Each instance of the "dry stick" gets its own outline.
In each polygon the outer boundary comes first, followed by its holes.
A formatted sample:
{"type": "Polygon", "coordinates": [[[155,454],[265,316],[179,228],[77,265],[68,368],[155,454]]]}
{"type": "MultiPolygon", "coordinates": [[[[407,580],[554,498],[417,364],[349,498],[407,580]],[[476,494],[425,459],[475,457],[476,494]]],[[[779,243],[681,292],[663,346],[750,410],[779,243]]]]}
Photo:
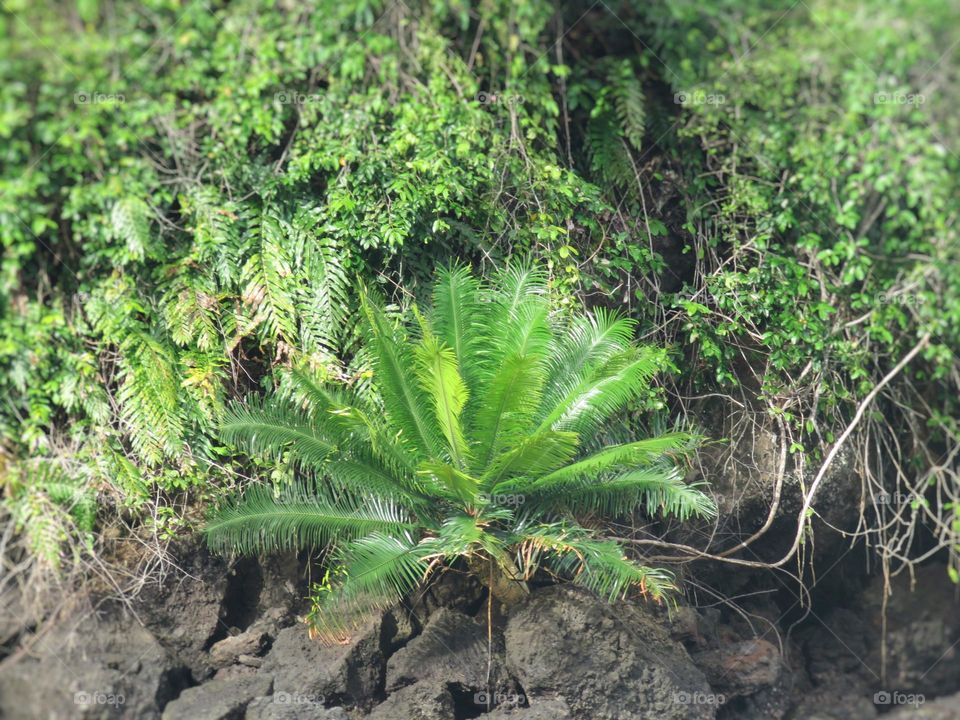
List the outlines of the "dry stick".
{"type": "Polygon", "coordinates": [[[789,561],[800,546],[805,526],[805,519],[811,507],[815,495],[829,468],[847,439],[857,427],[867,408],[881,391],[928,343],[931,335],[927,333],[918,342],[883,378],[870,392],[859,405],[853,419],[831,449],[811,485],[799,514],[797,534],[791,547],[782,559],[771,565],[773,567],[780,567],[789,561]]]}

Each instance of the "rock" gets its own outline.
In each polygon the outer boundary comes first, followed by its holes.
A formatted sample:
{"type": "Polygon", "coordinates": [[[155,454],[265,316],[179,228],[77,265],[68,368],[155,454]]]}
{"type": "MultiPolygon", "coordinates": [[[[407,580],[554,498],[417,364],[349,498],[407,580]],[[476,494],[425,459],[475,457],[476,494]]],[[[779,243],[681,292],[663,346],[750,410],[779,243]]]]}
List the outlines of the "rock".
{"type": "Polygon", "coordinates": [[[557,586],[535,592],[525,604],[512,612],[505,634],[507,666],[529,696],[559,697],[565,700],[574,720],[679,720],[683,718],[714,718],[718,699],[711,691],[702,672],[694,666],[684,648],[669,637],[665,629],[641,609],[622,603],[615,608],[580,589],[568,586],[557,586]]]}
{"type": "Polygon", "coordinates": [[[214,644],[210,649],[211,663],[215,668],[221,668],[235,663],[240,656],[258,656],[266,644],[268,637],[264,631],[252,629],[237,635],[227,637],[214,644]]]}
{"type": "Polygon", "coordinates": [[[884,716],[884,720],[960,720],[960,693],[954,695],[931,700],[918,695],[898,697],[889,694],[883,697],[875,697],[875,703],[897,708],[884,716]],[[883,702],[889,699],[889,703],[883,702]]]}
{"type": "Polygon", "coordinates": [[[401,605],[391,610],[385,614],[382,623],[382,640],[384,652],[389,656],[404,646],[420,632],[421,628],[416,616],[405,607],[401,605]]]}
{"type": "Polygon", "coordinates": [[[791,720],[874,720],[877,716],[877,707],[868,695],[835,679],[830,685],[818,687],[803,694],[797,706],[787,717],[791,720]]]}
{"type": "Polygon", "coordinates": [[[230,623],[231,618],[224,618],[225,599],[230,593],[228,569],[224,561],[210,554],[199,539],[182,544],[173,551],[183,574],[160,585],[148,585],[137,599],[136,610],[148,630],[185,665],[189,668],[195,680],[200,681],[213,671],[207,649],[222,627],[221,620],[230,623]]]}
{"type": "Polygon", "coordinates": [[[329,704],[334,702],[367,706],[377,698],[384,678],[385,660],[381,645],[382,622],[377,621],[355,635],[347,645],[327,646],[309,638],[307,628],[302,624],[283,629],[278,634],[264,660],[261,672],[274,676],[275,693],[285,692],[291,695],[316,697],[329,704]]]}
{"type": "Polygon", "coordinates": [[[502,705],[483,717],[487,720],[572,720],[573,717],[567,704],[562,698],[548,698],[537,700],[529,700],[529,707],[510,707],[506,705],[502,705]]]}
{"type": "Polygon", "coordinates": [[[773,686],[781,674],[781,660],[778,648],[766,640],[758,639],[728,644],[717,649],[700,652],[693,655],[692,659],[695,665],[702,670],[713,690],[724,694],[727,701],[733,697],[752,694],[764,687],[773,686]]]}
{"type": "Polygon", "coordinates": [[[859,598],[853,598],[853,609],[838,608],[824,615],[822,626],[818,625],[809,633],[805,646],[811,677],[815,682],[828,682],[839,673],[848,673],[872,692],[882,691],[933,696],[960,691],[960,603],[955,596],[954,586],[948,581],[945,566],[933,564],[916,569],[917,591],[912,591],[906,575],[895,578],[887,606],[886,649],[887,683],[880,683],[882,646],[883,590],[882,578],[873,579],[859,598]]]}
{"type": "Polygon", "coordinates": [[[307,697],[295,696],[285,693],[279,693],[273,696],[258,698],[252,701],[247,707],[243,720],[348,720],[348,715],[342,707],[325,708],[323,703],[307,697]]]}
{"type": "Polygon", "coordinates": [[[265,676],[240,676],[229,678],[212,680],[202,685],[184,690],[178,698],[167,705],[162,714],[162,720],[233,720],[242,716],[247,707],[255,698],[268,695],[272,688],[272,678],[265,676]]]}
{"type": "Polygon", "coordinates": [[[496,692],[509,690],[509,678],[504,667],[502,635],[495,633],[492,658],[488,658],[487,627],[455,610],[443,608],[435,612],[420,634],[392,656],[387,663],[386,690],[390,692],[418,681],[431,680],[440,683],[454,683],[475,692],[491,688],[496,692]],[[488,680],[488,664],[491,669],[488,680]]]}
{"type": "Polygon", "coordinates": [[[0,716],[7,720],[34,720],[38,718],[141,718],[147,720],[159,718],[162,705],[178,694],[187,681],[189,673],[154,637],[120,607],[110,607],[99,615],[89,612],[77,612],[66,621],[54,624],[47,630],[25,640],[29,651],[0,665],[0,716]]]}
{"type": "Polygon", "coordinates": [[[424,681],[403,688],[389,695],[385,701],[375,707],[368,717],[368,720],[455,720],[455,702],[452,694],[445,685],[429,681],[424,681]]]}
{"type": "Polygon", "coordinates": [[[249,667],[256,668],[262,667],[264,659],[254,656],[242,654],[237,657],[237,662],[242,665],[249,667]]]}

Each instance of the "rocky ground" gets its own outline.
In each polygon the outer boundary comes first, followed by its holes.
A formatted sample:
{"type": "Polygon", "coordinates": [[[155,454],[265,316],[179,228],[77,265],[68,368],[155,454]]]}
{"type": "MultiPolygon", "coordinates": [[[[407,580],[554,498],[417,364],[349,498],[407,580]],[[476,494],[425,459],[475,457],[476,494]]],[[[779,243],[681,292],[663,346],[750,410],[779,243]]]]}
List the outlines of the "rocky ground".
{"type": "MultiPolygon", "coordinates": [[[[80,597],[53,621],[34,626],[18,623],[14,597],[0,616],[0,716],[14,720],[53,718],[162,718],[166,720],[455,720],[484,717],[493,720],[651,720],[708,719],[847,720],[960,719],[960,604],[943,566],[936,561],[893,579],[885,608],[882,576],[870,570],[867,552],[822,526],[809,553],[816,571],[803,574],[809,599],[786,574],[699,563],[685,577],[686,594],[675,609],[635,603],[608,604],[570,586],[539,587],[508,614],[488,606],[482,586],[451,570],[421,595],[380,618],[343,645],[328,648],[310,639],[299,617],[310,570],[293,555],[229,562],[209,555],[196,540],[174,550],[181,570],[141,594],[130,608],[80,597]]],[[[770,485],[776,453],[761,454],[763,442],[753,442],[752,473],[711,478],[724,503],[720,531],[742,537],[763,523],[770,500],[770,485]]],[[[854,526],[855,484],[840,464],[823,490],[822,518],[836,527],[854,526]]],[[[783,503],[771,532],[750,551],[769,560],[779,556],[795,529],[798,477],[786,479],[783,503]]]]}
{"type": "Polygon", "coordinates": [[[796,624],[791,634],[776,602],[741,603],[739,609],[682,606],[672,610],[626,603],[611,606],[572,586],[541,587],[507,616],[493,611],[490,632],[484,590],[453,573],[408,606],[390,612],[342,646],[326,647],[310,639],[296,615],[302,568],[292,557],[240,562],[232,567],[194,547],[190,575],[174,586],[138,599],[133,613],[114,605],[69,613],[67,618],[34,632],[21,628],[21,649],[0,664],[0,712],[9,720],[51,718],[162,718],[166,720],[288,720],[366,718],[373,720],[449,720],[487,716],[492,720],[747,718],[866,720],[877,717],[960,718],[960,669],[955,646],[960,640],[960,615],[953,591],[936,577],[944,568],[931,565],[920,572],[921,593],[897,584],[887,609],[886,685],[881,680],[881,592],[876,580],[864,586],[860,593],[796,624]]]}

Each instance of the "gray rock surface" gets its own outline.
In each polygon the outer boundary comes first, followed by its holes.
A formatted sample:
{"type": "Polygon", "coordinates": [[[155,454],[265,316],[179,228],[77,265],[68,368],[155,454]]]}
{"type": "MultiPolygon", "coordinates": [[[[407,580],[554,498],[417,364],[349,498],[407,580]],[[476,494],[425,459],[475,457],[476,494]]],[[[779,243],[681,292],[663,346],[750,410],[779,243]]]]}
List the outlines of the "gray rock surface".
{"type": "Polygon", "coordinates": [[[317,697],[328,703],[369,705],[382,685],[386,662],[381,647],[382,624],[377,622],[354,636],[348,645],[326,646],[310,638],[304,625],[295,625],[281,630],[274,641],[270,652],[265,656],[261,672],[274,677],[275,693],[317,697]]]}
{"type": "Polygon", "coordinates": [[[162,720],[233,720],[242,716],[252,701],[256,698],[269,695],[272,689],[272,679],[266,676],[246,675],[239,675],[233,677],[212,680],[199,686],[184,690],[177,699],[168,704],[162,714],[162,720]]]}
{"type": "Polygon", "coordinates": [[[392,694],[382,703],[374,708],[368,717],[371,720],[455,720],[455,705],[453,696],[444,684],[428,681],[423,681],[403,688],[392,694]]]}
{"type": "Polygon", "coordinates": [[[692,657],[694,664],[702,670],[714,691],[724,694],[727,700],[737,696],[753,694],[762,688],[774,685],[780,677],[781,669],[781,660],[778,648],[764,639],[756,639],[726,644],[716,649],[695,653],[692,657]]]}
{"type": "Polygon", "coordinates": [[[575,720],[666,720],[686,718],[714,718],[716,711],[716,700],[701,671],[695,667],[685,649],[669,637],[659,623],[640,609],[625,604],[614,607],[576,588],[557,586],[534,593],[527,603],[512,613],[505,633],[507,666],[528,695],[559,697],[566,701],[575,720]]]}
{"type": "Polygon", "coordinates": [[[116,609],[99,616],[88,611],[73,616],[69,621],[53,625],[50,629],[28,639],[30,651],[0,666],[0,716],[7,720],[36,720],[42,718],[143,718],[149,720],[160,716],[160,706],[179,692],[187,672],[155,638],[128,615],[116,609]]]}
{"type": "Polygon", "coordinates": [[[455,610],[443,608],[434,614],[419,635],[394,654],[387,663],[386,688],[388,692],[422,680],[431,680],[442,683],[456,683],[475,692],[491,688],[507,692],[509,680],[503,661],[503,640],[500,632],[496,631],[493,638],[492,654],[488,652],[488,639],[485,625],[455,610]]]}

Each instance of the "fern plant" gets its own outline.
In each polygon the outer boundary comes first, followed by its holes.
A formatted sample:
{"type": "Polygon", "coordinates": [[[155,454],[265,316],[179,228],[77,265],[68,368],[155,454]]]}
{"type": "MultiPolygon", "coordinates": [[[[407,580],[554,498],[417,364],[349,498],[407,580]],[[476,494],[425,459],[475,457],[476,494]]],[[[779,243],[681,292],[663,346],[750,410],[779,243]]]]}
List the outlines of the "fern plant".
{"type": "Polygon", "coordinates": [[[634,562],[620,544],[577,522],[577,517],[617,517],[639,509],[680,518],[712,515],[716,509],[700,488],[683,483],[675,461],[696,444],[697,437],[681,431],[605,447],[596,440],[619,410],[648,391],[651,377],[667,363],[664,351],[633,344],[633,322],[608,311],[565,318],[551,311],[545,278],[535,268],[508,268],[487,285],[462,267],[439,273],[429,312],[413,309],[414,323],[390,323],[381,306],[365,293],[362,298],[374,379],[367,391],[318,384],[306,372],[293,372],[295,391],[232,406],[222,425],[223,438],[255,454],[290,459],[300,471],[298,483],[277,493],[263,484],[250,487],[240,499],[215,513],[205,531],[215,550],[251,553],[287,548],[329,546],[334,570],[316,591],[311,623],[322,638],[336,640],[372,612],[392,605],[443,566],[461,558],[502,603],[516,603],[537,570],[555,573],[613,600],[635,592],[658,600],[675,587],[670,573],[634,562]]]}

